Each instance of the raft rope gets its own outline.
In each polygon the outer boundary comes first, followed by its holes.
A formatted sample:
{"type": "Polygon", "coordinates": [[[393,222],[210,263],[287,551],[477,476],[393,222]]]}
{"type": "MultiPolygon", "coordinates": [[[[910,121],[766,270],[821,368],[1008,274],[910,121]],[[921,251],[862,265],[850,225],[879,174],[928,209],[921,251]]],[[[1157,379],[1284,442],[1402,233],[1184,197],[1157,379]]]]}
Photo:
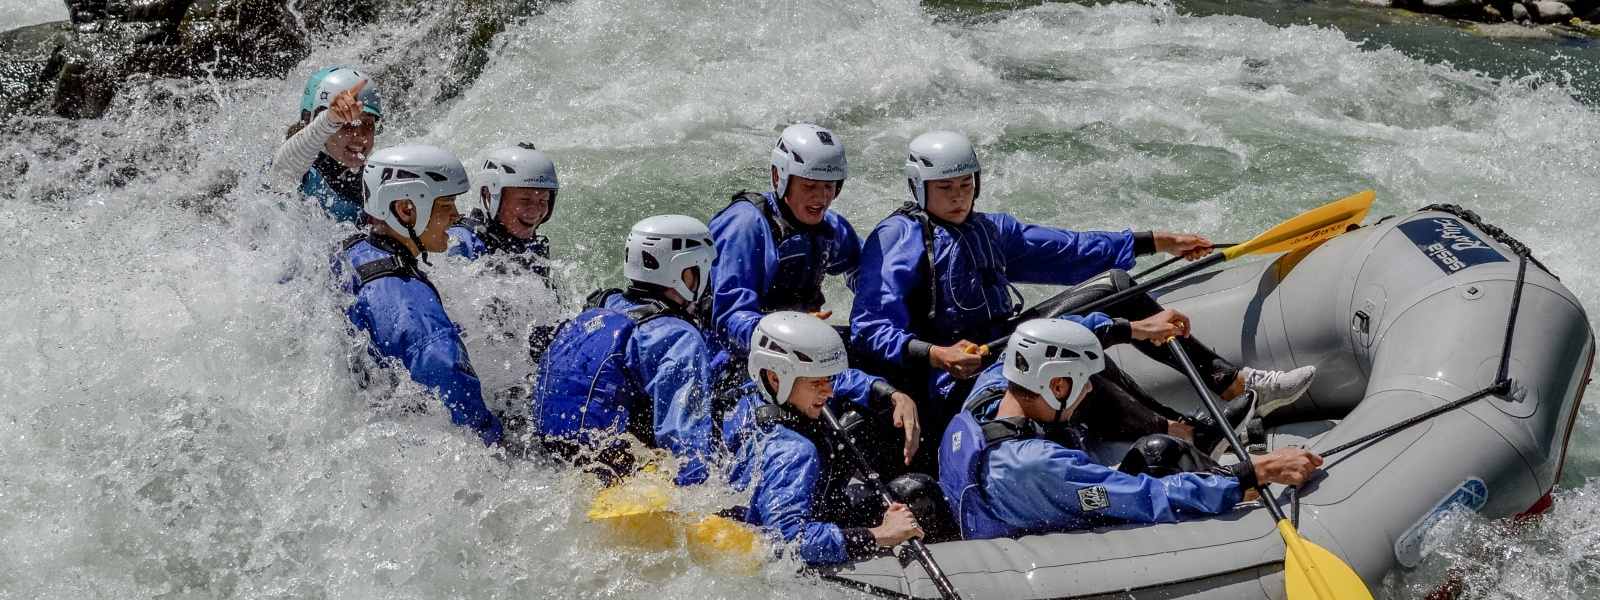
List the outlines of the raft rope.
{"type": "Polygon", "coordinates": [[[1458,408],[1484,397],[1492,395],[1508,396],[1512,388],[1512,380],[1509,375],[1511,349],[1524,286],[1527,266],[1530,261],[1539,264],[1528,255],[1519,253],[1519,265],[1507,322],[1501,356],[1495,382],[1484,388],[1461,398],[1412,417],[1378,431],[1362,436],[1321,453],[1324,459],[1365,444],[1380,440],[1417,424],[1458,408]]]}
{"type": "Polygon", "coordinates": [[[1513,253],[1530,261],[1544,271],[1559,280],[1552,271],[1535,257],[1530,248],[1500,228],[1484,221],[1475,212],[1453,204],[1433,204],[1421,208],[1418,212],[1429,211],[1446,212],[1472,225],[1496,241],[1511,249],[1513,253]]]}

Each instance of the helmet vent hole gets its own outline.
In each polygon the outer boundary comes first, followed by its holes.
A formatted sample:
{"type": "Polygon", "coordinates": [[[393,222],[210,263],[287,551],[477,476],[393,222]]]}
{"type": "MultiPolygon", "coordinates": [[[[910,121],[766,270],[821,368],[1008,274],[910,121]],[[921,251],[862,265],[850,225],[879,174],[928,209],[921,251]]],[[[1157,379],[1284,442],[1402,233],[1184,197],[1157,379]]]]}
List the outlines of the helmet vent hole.
{"type": "Polygon", "coordinates": [[[532,150],[537,150],[534,144],[526,142],[517,143],[517,147],[521,149],[532,150]]]}
{"type": "Polygon", "coordinates": [[[416,179],[420,179],[420,176],[412,172],[405,170],[395,170],[395,179],[399,180],[416,179]]]}
{"type": "Polygon", "coordinates": [[[1094,352],[1087,352],[1086,355],[1090,360],[1099,360],[1099,355],[1094,352]]]}
{"type": "Polygon", "coordinates": [[[831,136],[827,131],[817,131],[816,133],[817,137],[821,144],[830,146],[835,144],[834,143],[831,136]]]}
{"type": "Polygon", "coordinates": [[[1055,346],[1047,346],[1043,355],[1047,358],[1056,358],[1057,349],[1055,346]]]}
{"type": "Polygon", "coordinates": [[[1064,358],[1068,358],[1073,359],[1080,358],[1083,356],[1076,351],[1067,348],[1063,348],[1060,352],[1060,356],[1064,358]]]}
{"type": "Polygon", "coordinates": [[[1030,370],[1030,366],[1024,355],[1019,352],[1014,354],[1014,365],[1020,372],[1027,372],[1030,370]]]}
{"type": "Polygon", "coordinates": [[[429,171],[425,173],[429,178],[436,182],[443,182],[448,181],[448,177],[442,174],[433,171],[429,171]]]}
{"type": "Polygon", "coordinates": [[[690,239],[688,240],[683,240],[684,247],[689,248],[693,248],[701,246],[701,242],[697,240],[690,239]]]}
{"type": "Polygon", "coordinates": [[[925,158],[921,158],[921,163],[926,167],[930,168],[934,166],[930,159],[925,158]]]}
{"type": "Polygon", "coordinates": [[[791,152],[791,155],[794,161],[799,164],[805,164],[805,162],[801,156],[798,152],[791,152]]]}
{"type": "Polygon", "coordinates": [[[492,162],[486,161],[483,167],[486,170],[492,170],[497,169],[496,164],[492,162]]]}
{"type": "Polygon", "coordinates": [[[810,356],[802,352],[797,351],[793,353],[799,361],[809,363],[814,361],[810,356]]]}
{"type": "Polygon", "coordinates": [[[683,239],[672,239],[672,250],[677,251],[683,248],[683,239]]]}
{"type": "Polygon", "coordinates": [[[514,168],[509,165],[502,165],[502,170],[507,174],[515,174],[518,172],[514,168]]]}
{"type": "Polygon", "coordinates": [[[641,251],[641,262],[646,269],[652,270],[656,270],[660,268],[660,262],[650,253],[641,251]]]}

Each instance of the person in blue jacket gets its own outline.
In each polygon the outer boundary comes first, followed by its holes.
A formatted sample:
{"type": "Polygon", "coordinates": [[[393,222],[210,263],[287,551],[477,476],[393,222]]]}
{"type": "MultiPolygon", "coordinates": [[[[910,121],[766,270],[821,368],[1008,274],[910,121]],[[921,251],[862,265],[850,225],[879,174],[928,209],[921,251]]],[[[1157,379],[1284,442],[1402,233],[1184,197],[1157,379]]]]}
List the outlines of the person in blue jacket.
{"type": "Polygon", "coordinates": [[[359,224],[363,214],[362,171],[367,157],[372,151],[378,122],[383,115],[377,86],[366,74],[350,66],[336,65],[317,70],[308,80],[302,95],[299,120],[274,155],[270,171],[275,180],[293,183],[304,197],[316,202],[331,216],[339,221],[359,224]]]}
{"type": "Polygon", "coordinates": [[[492,255],[505,257],[522,269],[544,278],[548,277],[549,240],[537,231],[552,216],[559,184],[554,163],[547,155],[530,144],[494,149],[484,156],[482,168],[483,183],[479,188],[480,207],[473,210],[470,216],[463,217],[448,230],[452,243],[448,254],[475,260],[492,255]]]}
{"type": "Polygon", "coordinates": [[[335,267],[346,276],[344,288],[356,296],[346,315],[356,329],[370,335],[372,354],[402,361],[413,380],[437,394],[450,413],[452,422],[475,430],[486,445],[501,441],[503,431],[500,419],[485,407],[480,382],[471,364],[457,327],[444,310],[438,291],[418,267],[418,256],[426,264],[426,253],[444,251],[448,245],[446,229],[456,218],[455,196],[468,190],[467,176],[459,160],[447,150],[425,145],[405,145],[379,150],[365,163],[365,213],[370,217],[366,232],[346,241],[335,267]]]}
{"type": "MultiPolygon", "coordinates": [[[[1021,222],[1009,214],[974,211],[981,184],[981,171],[974,148],[964,134],[934,130],[912,140],[905,170],[913,200],[876,226],[865,243],[851,316],[852,342],[858,355],[878,357],[880,372],[929,373],[929,390],[921,407],[923,416],[946,422],[987,360],[978,344],[1008,334],[1011,319],[1020,313],[1021,299],[1012,282],[1075,286],[1093,280],[1083,294],[1107,294],[1133,285],[1125,270],[1133,265],[1135,256],[1160,251],[1195,259],[1210,252],[1212,244],[1202,236],[1161,232],[1080,232],[1021,222]]],[[[1256,392],[1261,416],[1305,394],[1316,371],[1312,365],[1284,373],[1236,367],[1190,337],[1181,339],[1216,393],[1229,400],[1249,389],[1256,392]]],[[[1162,308],[1146,294],[1103,309],[1118,319],[1144,319],[1162,308]]],[[[1145,341],[1134,346],[1158,361],[1174,365],[1172,357],[1145,341]]]]}
{"type": "MultiPolygon", "coordinates": [[[[837,442],[820,417],[825,405],[838,417],[852,410],[868,410],[872,404],[892,403],[897,407],[895,423],[906,431],[904,455],[909,462],[917,447],[915,404],[881,379],[847,368],[845,345],[837,332],[817,317],[785,310],[764,316],[754,328],[748,365],[751,380],[724,428],[725,445],[735,454],[728,476],[735,489],[752,491],[743,519],[794,547],[801,560],[814,567],[868,559],[924,533],[912,508],[900,502],[888,505],[847,482],[855,474],[837,442]]],[[[905,476],[890,484],[898,497],[912,502],[940,495],[930,478],[905,476]]]]}
{"type": "Polygon", "coordinates": [[[624,273],[630,283],[626,290],[601,290],[590,295],[587,309],[560,327],[540,366],[529,411],[531,424],[551,451],[588,467],[606,480],[627,475],[637,466],[623,436],[629,435],[650,447],[667,450],[681,460],[675,480],[682,486],[704,482],[716,449],[712,422],[710,385],[713,353],[700,327],[704,302],[710,291],[709,271],[716,253],[706,226],[697,220],[680,214],[649,217],[634,225],[627,239],[624,273]]]}
{"type": "Polygon", "coordinates": [[[760,194],[742,191],[734,196],[731,203],[711,220],[710,227],[719,257],[712,271],[715,294],[712,315],[716,333],[723,346],[739,359],[730,366],[736,381],[743,379],[742,358],[749,352],[748,342],[757,322],[766,314],[783,310],[812,313],[825,320],[832,314],[824,309],[823,281],[827,275],[846,276],[847,285],[852,285],[860,260],[862,242],[848,221],[830,207],[841,191],[848,172],[844,145],[834,132],[816,125],[801,123],[784,128],[771,154],[770,174],[773,191],[760,194]]]}
{"type": "Polygon", "coordinates": [[[1103,368],[1103,350],[1091,327],[1105,328],[1111,319],[1098,312],[1083,318],[1031,320],[1019,326],[1000,361],[982,372],[971,396],[941,437],[940,484],[964,539],[980,539],[1071,530],[1112,523],[1164,523],[1230,511],[1257,482],[1299,486],[1323,463],[1321,457],[1299,448],[1282,448],[1245,462],[1221,467],[1180,439],[1158,434],[1139,440],[1117,468],[1097,463],[1084,448],[1085,432],[1068,423],[1089,395],[1090,377],[1103,368]]]}

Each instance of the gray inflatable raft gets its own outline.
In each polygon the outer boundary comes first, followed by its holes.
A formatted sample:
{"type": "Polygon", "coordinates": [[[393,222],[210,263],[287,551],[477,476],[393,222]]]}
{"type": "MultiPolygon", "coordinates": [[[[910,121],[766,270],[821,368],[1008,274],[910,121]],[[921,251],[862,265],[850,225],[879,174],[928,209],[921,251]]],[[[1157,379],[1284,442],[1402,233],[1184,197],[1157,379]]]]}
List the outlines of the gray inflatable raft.
{"type": "MultiPolygon", "coordinates": [[[[1495,381],[1518,269],[1518,256],[1464,215],[1428,210],[1354,230],[1313,250],[1209,272],[1157,291],[1162,303],[1191,315],[1196,333],[1221,354],[1241,364],[1280,369],[1316,364],[1320,371],[1310,394],[1266,427],[1269,447],[1296,445],[1325,450],[1480,390],[1495,381]]],[[[1596,350],[1587,317],[1574,295],[1544,269],[1529,263],[1508,371],[1525,393],[1486,397],[1366,446],[1328,459],[1322,476],[1299,493],[1299,528],[1304,536],[1347,561],[1374,590],[1390,570],[1418,565],[1426,532],[1446,510],[1465,508],[1493,518],[1543,511],[1562,468],[1566,446],[1596,350]]],[[[1225,515],[1175,524],[1129,525],[1011,539],[954,541],[928,547],[965,598],[1283,598],[1283,544],[1267,512],[1251,503],[1225,515]]],[[[845,567],[824,577],[886,597],[939,598],[936,589],[918,565],[886,557],[845,567]]],[[[1198,406],[1191,389],[1179,374],[1123,347],[1111,353],[1151,394],[1185,410],[1198,406]]]]}

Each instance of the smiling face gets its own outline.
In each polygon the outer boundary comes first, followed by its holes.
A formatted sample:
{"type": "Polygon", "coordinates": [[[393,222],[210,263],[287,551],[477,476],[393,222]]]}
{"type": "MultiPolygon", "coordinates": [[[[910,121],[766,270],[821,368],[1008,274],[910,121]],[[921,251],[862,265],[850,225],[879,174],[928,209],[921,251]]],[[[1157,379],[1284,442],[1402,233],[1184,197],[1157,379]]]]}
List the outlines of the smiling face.
{"type": "MultiPolygon", "coordinates": [[[[798,176],[791,176],[783,201],[797,220],[806,225],[816,225],[822,222],[825,214],[837,196],[840,182],[815,180],[798,176]]],[[[777,185],[777,172],[774,167],[772,174],[774,189],[777,185]]]]}
{"type": "MultiPolygon", "coordinates": [[[[807,418],[813,420],[821,418],[822,410],[834,393],[831,377],[797,377],[786,402],[807,418]]],[[[770,389],[774,390],[778,389],[778,380],[776,375],[770,371],[763,371],[770,389]]]]}
{"type": "Polygon", "coordinates": [[[371,153],[374,143],[376,123],[376,117],[364,113],[359,124],[342,126],[325,142],[323,152],[350,170],[360,170],[365,164],[366,156],[371,153]]]}
{"type": "Polygon", "coordinates": [[[942,220],[958,224],[962,223],[970,216],[974,202],[976,188],[975,183],[976,179],[974,173],[959,177],[930,181],[926,182],[927,190],[927,212],[942,220]]]}
{"type": "Polygon", "coordinates": [[[547,189],[520,187],[507,187],[502,189],[498,220],[510,234],[520,239],[531,239],[535,234],[538,227],[550,213],[550,202],[551,190],[547,189]]]}

